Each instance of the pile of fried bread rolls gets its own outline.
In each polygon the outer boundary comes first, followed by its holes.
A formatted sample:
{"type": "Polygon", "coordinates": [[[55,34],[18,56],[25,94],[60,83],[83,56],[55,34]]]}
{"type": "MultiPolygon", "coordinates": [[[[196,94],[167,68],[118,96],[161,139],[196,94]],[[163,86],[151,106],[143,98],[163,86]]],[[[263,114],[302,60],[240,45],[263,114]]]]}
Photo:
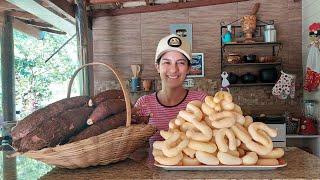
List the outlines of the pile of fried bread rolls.
{"type": "Polygon", "coordinates": [[[241,109],[237,104],[233,103],[232,96],[229,92],[223,91],[219,91],[214,96],[206,96],[204,104],[200,101],[192,101],[187,105],[186,110],[181,110],[175,119],[169,121],[169,131],[160,131],[160,135],[166,140],[162,141],[155,141],[153,145],[153,154],[155,161],[163,165],[182,166],[215,165],[279,165],[278,159],[284,155],[284,150],[281,148],[274,148],[271,137],[277,137],[277,131],[269,127],[265,124],[261,122],[253,122],[252,116],[244,116],[241,109]]]}

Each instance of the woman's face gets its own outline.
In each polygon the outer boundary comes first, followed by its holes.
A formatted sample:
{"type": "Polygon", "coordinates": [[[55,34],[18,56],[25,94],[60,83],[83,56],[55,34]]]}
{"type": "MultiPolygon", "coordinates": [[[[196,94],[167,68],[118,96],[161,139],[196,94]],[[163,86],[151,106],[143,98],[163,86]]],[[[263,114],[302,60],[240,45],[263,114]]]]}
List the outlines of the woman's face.
{"type": "Polygon", "coordinates": [[[162,56],[160,61],[159,64],[156,64],[156,68],[158,72],[162,81],[163,85],[173,88],[177,87],[182,86],[183,82],[184,82],[185,78],[189,71],[188,61],[185,56],[181,53],[177,51],[171,51],[167,52],[163,55],[162,56]]]}

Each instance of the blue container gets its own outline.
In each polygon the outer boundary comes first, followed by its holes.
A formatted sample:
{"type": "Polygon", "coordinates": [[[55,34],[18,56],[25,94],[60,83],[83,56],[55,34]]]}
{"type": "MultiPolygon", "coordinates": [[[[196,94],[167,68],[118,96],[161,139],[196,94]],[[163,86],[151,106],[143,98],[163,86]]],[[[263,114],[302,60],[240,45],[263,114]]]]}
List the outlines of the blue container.
{"type": "Polygon", "coordinates": [[[130,84],[131,92],[136,92],[140,90],[140,81],[141,81],[139,77],[133,77],[129,80],[130,84]]]}

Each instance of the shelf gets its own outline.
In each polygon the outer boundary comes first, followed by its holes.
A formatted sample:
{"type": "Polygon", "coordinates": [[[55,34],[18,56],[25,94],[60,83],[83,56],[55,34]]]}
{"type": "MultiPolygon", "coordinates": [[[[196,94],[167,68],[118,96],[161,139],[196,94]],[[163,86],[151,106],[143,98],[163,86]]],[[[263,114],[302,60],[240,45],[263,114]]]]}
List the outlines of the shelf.
{"type": "Polygon", "coordinates": [[[274,46],[281,45],[281,43],[279,42],[253,42],[251,43],[227,43],[222,45],[222,48],[229,46],[248,46],[261,45],[274,46]]]}
{"type": "Polygon", "coordinates": [[[288,134],[287,133],[286,138],[293,138],[291,139],[296,138],[320,138],[320,135],[306,135],[292,134],[288,134]]]}
{"type": "Polygon", "coordinates": [[[274,83],[250,83],[246,84],[240,83],[236,83],[238,84],[230,84],[230,87],[239,87],[254,86],[272,86],[276,84],[274,83]]]}
{"type": "Polygon", "coordinates": [[[281,62],[271,62],[267,63],[234,63],[236,64],[228,63],[223,63],[223,66],[247,66],[262,65],[281,65],[281,62]]]}

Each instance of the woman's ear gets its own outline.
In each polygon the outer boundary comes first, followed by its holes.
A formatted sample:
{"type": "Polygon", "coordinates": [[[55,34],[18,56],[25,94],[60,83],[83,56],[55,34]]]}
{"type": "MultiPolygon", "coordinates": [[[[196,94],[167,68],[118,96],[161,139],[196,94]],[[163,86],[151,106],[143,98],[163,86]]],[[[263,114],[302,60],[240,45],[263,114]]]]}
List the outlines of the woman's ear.
{"type": "Polygon", "coordinates": [[[160,71],[159,64],[157,63],[155,63],[155,68],[156,68],[158,73],[160,73],[160,71]]]}

